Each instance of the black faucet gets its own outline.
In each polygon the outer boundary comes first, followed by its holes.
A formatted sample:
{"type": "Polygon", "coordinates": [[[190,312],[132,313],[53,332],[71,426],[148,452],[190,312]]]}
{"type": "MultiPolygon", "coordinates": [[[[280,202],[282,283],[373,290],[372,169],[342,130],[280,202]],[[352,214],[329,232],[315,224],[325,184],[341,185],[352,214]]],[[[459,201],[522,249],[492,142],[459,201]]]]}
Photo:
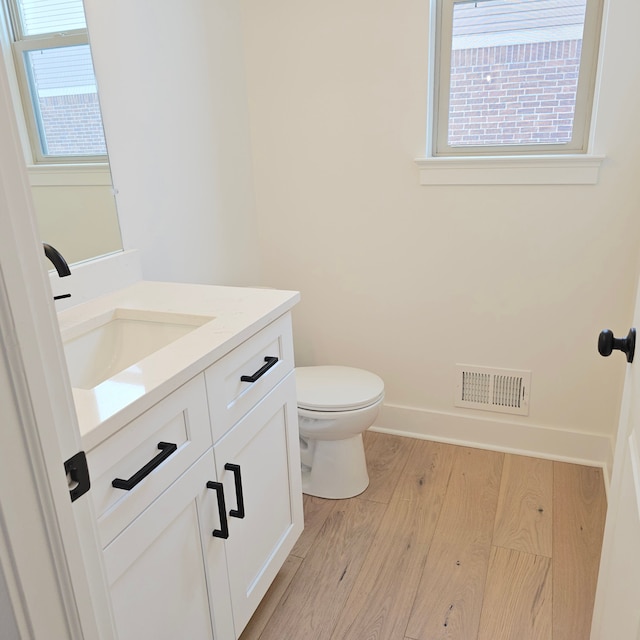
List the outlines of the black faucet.
{"type": "MultiPolygon", "coordinates": [[[[53,264],[60,278],[71,275],[69,267],[66,261],[59,251],[49,244],[43,243],[45,255],[53,264]]],[[[64,294],[62,295],[54,296],[54,300],[72,297],[71,294],[64,294]]]]}

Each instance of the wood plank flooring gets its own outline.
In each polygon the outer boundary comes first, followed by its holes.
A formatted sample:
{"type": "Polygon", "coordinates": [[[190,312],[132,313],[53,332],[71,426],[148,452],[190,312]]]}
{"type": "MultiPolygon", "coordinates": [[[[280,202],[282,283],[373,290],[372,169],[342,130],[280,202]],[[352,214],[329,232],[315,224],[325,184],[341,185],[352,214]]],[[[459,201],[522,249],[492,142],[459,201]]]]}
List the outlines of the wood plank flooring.
{"type": "Polygon", "coordinates": [[[304,496],[305,531],[239,640],[588,640],[606,508],[602,470],[594,468],[370,432],[364,434],[370,485],[359,497],[336,501],[304,496]]]}

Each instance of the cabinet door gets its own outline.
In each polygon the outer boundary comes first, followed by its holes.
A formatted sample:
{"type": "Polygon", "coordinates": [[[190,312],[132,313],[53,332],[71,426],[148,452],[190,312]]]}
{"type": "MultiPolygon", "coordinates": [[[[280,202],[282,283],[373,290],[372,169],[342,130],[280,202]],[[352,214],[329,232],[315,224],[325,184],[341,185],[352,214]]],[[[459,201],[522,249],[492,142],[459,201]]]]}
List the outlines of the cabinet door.
{"type": "Polygon", "coordinates": [[[237,635],[241,633],[301,533],[303,526],[300,462],[294,376],[290,374],[222,438],[214,447],[218,477],[223,484],[227,504],[229,535],[226,545],[234,623],[237,635]],[[235,476],[239,467],[244,513],[243,519],[231,514],[239,509],[235,476]]]}
{"type": "Polygon", "coordinates": [[[219,527],[216,493],[207,488],[207,481],[215,479],[215,463],[211,450],[206,453],[104,549],[105,565],[119,640],[174,640],[181,638],[226,640],[235,637],[230,611],[229,592],[225,581],[218,580],[208,588],[205,557],[211,574],[227,576],[224,542],[212,536],[212,530],[219,527]],[[210,597],[215,606],[215,611],[210,610],[210,597]]]}

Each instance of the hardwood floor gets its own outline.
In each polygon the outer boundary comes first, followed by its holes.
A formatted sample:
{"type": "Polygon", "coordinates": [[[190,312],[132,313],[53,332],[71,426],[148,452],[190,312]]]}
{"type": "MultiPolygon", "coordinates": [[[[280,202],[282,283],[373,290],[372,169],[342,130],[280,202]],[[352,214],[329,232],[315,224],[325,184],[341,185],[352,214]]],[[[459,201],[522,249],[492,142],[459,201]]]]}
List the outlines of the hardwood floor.
{"type": "Polygon", "coordinates": [[[371,485],[358,497],[337,501],[304,496],[305,530],[243,634],[241,640],[588,640],[606,508],[603,480],[601,469],[369,432],[364,437],[371,485]]]}

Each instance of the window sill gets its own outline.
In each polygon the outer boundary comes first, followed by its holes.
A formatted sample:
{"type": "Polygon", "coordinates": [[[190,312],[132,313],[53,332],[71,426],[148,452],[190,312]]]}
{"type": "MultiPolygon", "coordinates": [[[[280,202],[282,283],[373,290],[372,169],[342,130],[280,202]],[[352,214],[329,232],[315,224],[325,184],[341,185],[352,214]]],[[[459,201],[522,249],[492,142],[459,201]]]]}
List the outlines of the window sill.
{"type": "Polygon", "coordinates": [[[108,163],[80,163],[76,164],[55,164],[29,165],[27,169],[31,186],[111,186],[111,175],[108,163]]]}
{"type": "Polygon", "coordinates": [[[522,185],[597,184],[600,168],[605,156],[581,155],[466,157],[462,158],[440,157],[417,158],[415,162],[419,168],[420,185],[522,185]]]}

